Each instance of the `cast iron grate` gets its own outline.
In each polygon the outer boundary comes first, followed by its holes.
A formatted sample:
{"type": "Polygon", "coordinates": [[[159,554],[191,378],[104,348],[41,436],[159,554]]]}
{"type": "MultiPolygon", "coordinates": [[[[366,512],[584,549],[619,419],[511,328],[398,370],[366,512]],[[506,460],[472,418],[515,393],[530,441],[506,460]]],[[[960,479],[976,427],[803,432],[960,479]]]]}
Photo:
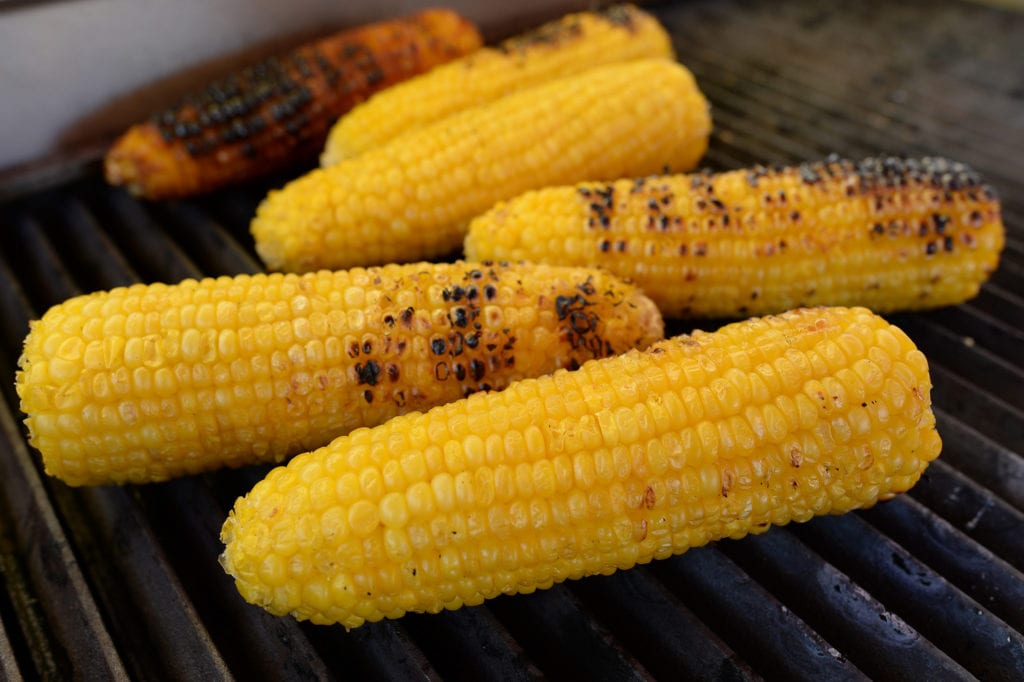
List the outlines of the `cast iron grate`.
{"type": "Polygon", "coordinates": [[[122,284],[259,270],[246,226],[256,204],[272,181],[191,201],[149,204],[105,187],[95,170],[0,205],[0,395],[0,675],[7,677],[178,679],[452,678],[457,679],[583,678],[1018,679],[1024,675],[1024,293],[1024,155],[1018,141],[1024,138],[1024,16],[978,5],[955,3],[697,1],[653,6],[672,32],[680,59],[692,69],[714,105],[716,129],[706,163],[714,169],[821,158],[833,151],[852,158],[880,153],[947,155],[972,164],[1003,196],[1009,238],[1002,265],[978,298],[957,308],[894,317],[930,357],[944,454],[910,494],[867,511],[780,529],[738,542],[723,542],[654,564],[461,611],[369,625],[350,633],[273,617],[243,603],[217,564],[219,526],[231,505],[265,470],[232,471],[135,488],[72,489],[45,477],[24,438],[12,378],[28,321],[68,295],[122,284]]]}

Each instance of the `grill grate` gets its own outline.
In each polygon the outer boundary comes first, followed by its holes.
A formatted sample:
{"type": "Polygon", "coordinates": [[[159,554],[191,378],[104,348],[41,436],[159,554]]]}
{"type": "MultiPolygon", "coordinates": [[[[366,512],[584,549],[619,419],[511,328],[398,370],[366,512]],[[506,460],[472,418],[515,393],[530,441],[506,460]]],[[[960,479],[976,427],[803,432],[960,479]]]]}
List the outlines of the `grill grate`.
{"type": "Polygon", "coordinates": [[[12,376],[29,320],[69,295],[126,283],[258,271],[247,224],[257,202],[278,179],[190,201],[150,205],[104,186],[95,168],[0,205],[0,361],[6,377],[0,384],[0,675],[91,679],[374,678],[532,679],[536,677],[754,679],[968,678],[1011,679],[1024,675],[1024,326],[1024,157],[1016,140],[1024,139],[1024,15],[958,2],[842,3],[697,0],[653,6],[714,106],[716,129],[706,163],[716,169],[821,158],[833,151],[852,158],[880,153],[942,154],[970,163],[1000,190],[1009,236],[1002,264],[977,299],[952,309],[892,316],[930,357],[943,455],[909,494],[868,511],[778,529],[738,542],[728,541],[615,575],[588,579],[470,609],[368,625],[349,633],[273,617],[243,603],[217,563],[219,528],[231,504],[265,473],[266,468],[221,472],[162,484],[125,488],[71,489],[44,476],[22,430],[12,376]]]}

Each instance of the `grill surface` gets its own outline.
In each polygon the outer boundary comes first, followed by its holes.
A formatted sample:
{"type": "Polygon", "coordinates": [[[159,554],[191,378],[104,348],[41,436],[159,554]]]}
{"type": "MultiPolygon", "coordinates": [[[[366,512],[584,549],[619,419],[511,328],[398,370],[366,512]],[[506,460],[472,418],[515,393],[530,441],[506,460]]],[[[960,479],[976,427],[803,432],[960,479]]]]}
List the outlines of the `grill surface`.
{"type": "Polygon", "coordinates": [[[909,494],[870,510],[773,530],[762,536],[724,542],[609,577],[593,578],[456,612],[367,625],[350,633],[273,617],[243,603],[217,563],[219,527],[235,498],[249,489],[267,470],[239,470],[141,487],[72,489],[43,475],[36,454],[26,445],[12,379],[28,321],[69,295],[139,281],[173,281],[190,276],[252,272],[259,268],[247,230],[248,220],[269,183],[178,203],[145,204],[104,186],[96,169],[0,205],[0,395],[0,675],[96,679],[337,678],[690,678],[745,679],[949,678],[1020,679],[1024,672],[1024,313],[1024,50],[1024,15],[953,2],[713,2],[701,1],[653,6],[673,34],[681,61],[691,67],[714,106],[716,131],[705,163],[717,170],[769,162],[794,163],[836,152],[852,158],[880,153],[947,155],[975,166],[1002,195],[1009,238],[1001,267],[977,299],[953,309],[893,317],[930,357],[943,454],[909,494]]]}

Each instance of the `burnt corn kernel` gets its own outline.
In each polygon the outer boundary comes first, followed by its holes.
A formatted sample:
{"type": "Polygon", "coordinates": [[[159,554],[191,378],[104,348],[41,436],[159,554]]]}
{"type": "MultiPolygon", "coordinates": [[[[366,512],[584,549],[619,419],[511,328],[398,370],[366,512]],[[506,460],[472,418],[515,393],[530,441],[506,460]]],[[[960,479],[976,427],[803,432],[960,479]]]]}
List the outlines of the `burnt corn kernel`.
{"type": "Polygon", "coordinates": [[[994,191],[969,167],[949,159],[880,157],[852,161],[833,157],[826,161],[787,168],[759,167],[710,175],[650,176],[641,184],[634,178],[531,191],[507,201],[472,220],[464,246],[467,257],[560,262],[604,267],[637,282],[659,305],[666,317],[725,317],[778,312],[802,305],[862,305],[881,312],[952,305],[973,297],[997,266],[1005,240],[1000,205],[994,191]],[[613,206],[596,208],[592,198],[610,191],[623,198],[613,206]],[[608,227],[596,235],[585,226],[598,217],[608,220],[608,227]],[[636,243],[644,248],[618,249],[615,245],[636,243]],[[747,295],[754,287],[762,292],[754,301],[747,295]],[[675,197],[669,205],[659,201],[662,196],[675,197]]]}
{"type": "Polygon", "coordinates": [[[53,308],[31,326],[15,382],[32,445],[40,451],[46,471],[72,485],[147,482],[224,467],[276,461],[323,444],[358,427],[375,425],[402,412],[425,409],[487,387],[501,390],[512,380],[537,375],[651,343],[663,335],[662,319],[653,303],[634,286],[592,269],[519,264],[488,266],[489,281],[503,290],[500,300],[457,304],[441,299],[436,290],[452,282],[475,279],[480,266],[461,262],[446,264],[422,263],[303,275],[262,274],[126,287],[75,297],[53,308]],[[480,321],[480,329],[465,334],[448,322],[461,316],[480,321]],[[595,293],[581,302],[580,285],[592,284],[595,293]],[[574,302],[568,311],[556,306],[563,296],[574,302]],[[584,310],[586,325],[572,314],[584,310]]]}
{"type": "Polygon", "coordinates": [[[333,121],[376,91],[475,50],[483,43],[480,33],[470,22],[449,10],[427,10],[410,16],[347,30],[297,48],[292,54],[269,59],[244,69],[187,96],[172,108],[130,129],[110,148],[104,163],[109,183],[126,186],[133,193],[153,199],[187,196],[258,177],[313,158],[321,150],[333,121]],[[337,46],[359,44],[365,61],[348,55],[337,46]]]}
{"type": "Polygon", "coordinates": [[[378,95],[338,121],[331,131],[321,157],[322,166],[330,166],[384,144],[401,134],[429,125],[460,111],[490,102],[509,94],[590,68],[606,64],[644,58],[672,58],[674,54],[669,36],[654,16],[632,5],[618,5],[603,10],[573,13],[510,38],[492,47],[488,46],[378,95]]]}
{"type": "Polygon", "coordinates": [[[478,604],[502,594],[529,593],[563,581],[623,570],[713,542],[764,532],[770,527],[868,507],[911,489],[940,452],[927,359],[904,333],[865,309],[814,308],[732,324],[713,333],[699,332],[514,384],[499,392],[481,393],[344,436],[273,471],[235,504],[222,529],[222,564],[244,599],[277,615],[350,628],[411,612],[432,613],[478,604]]]}

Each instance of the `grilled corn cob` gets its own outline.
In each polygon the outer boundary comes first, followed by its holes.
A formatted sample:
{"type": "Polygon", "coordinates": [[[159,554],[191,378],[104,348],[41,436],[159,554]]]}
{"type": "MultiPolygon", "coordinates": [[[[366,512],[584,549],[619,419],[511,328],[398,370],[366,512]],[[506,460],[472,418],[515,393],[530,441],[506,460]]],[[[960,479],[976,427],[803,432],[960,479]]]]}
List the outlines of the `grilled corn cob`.
{"type": "Polygon", "coordinates": [[[186,281],[177,285],[140,285],[77,297],[51,309],[29,331],[16,382],[32,444],[41,452],[47,472],[73,485],[154,481],[215,468],[270,461],[316,447],[356,427],[375,424],[397,414],[460,398],[475,390],[503,388],[510,380],[537,375],[648,344],[662,336],[661,318],[653,304],[633,287],[608,275],[582,268],[460,263],[416,264],[303,275],[257,275],[186,281]]]}
{"type": "Polygon", "coordinates": [[[285,56],[269,59],[184,99],[179,105],[129,129],[109,150],[104,166],[109,183],[126,186],[131,192],[152,199],[187,196],[250,179],[317,156],[335,119],[378,90],[478,49],[483,41],[476,27],[450,10],[431,9],[403,18],[351,29],[304,46],[285,56]]]}
{"type": "Polygon", "coordinates": [[[710,125],[707,103],[689,71],[668,59],[651,59],[595,68],[576,76],[551,81],[459,113],[328,169],[319,169],[269,194],[259,207],[251,226],[257,250],[269,268],[293,271],[429,259],[444,256],[460,248],[468,221],[501,199],[544,185],[657,171],[667,165],[677,170],[692,169],[706,148],[710,125]]]}
{"type": "Polygon", "coordinates": [[[1005,236],[996,193],[965,165],[944,159],[869,158],[856,163],[832,157],[826,163],[807,163],[797,167],[644,178],[544,189],[504,202],[472,221],[464,247],[467,258],[504,258],[602,266],[635,280],[658,303],[666,317],[764,314],[806,305],[863,305],[878,311],[927,308],[959,303],[972,297],[997,266],[1005,236]]]}
{"type": "Polygon", "coordinates": [[[601,10],[571,14],[521,35],[509,39],[494,47],[486,47],[376,95],[340,119],[330,131],[321,159],[321,165],[329,166],[380,145],[407,131],[419,128],[459,111],[557,77],[567,76],[599,65],[641,58],[674,56],[670,38],[655,17],[631,5],[617,5],[601,10]]]}
{"type": "Polygon", "coordinates": [[[589,362],[578,369],[514,383],[503,392],[482,394],[355,432],[274,470],[235,505],[221,532],[226,548],[220,560],[245,599],[277,614],[350,627],[411,612],[432,612],[476,604],[500,594],[527,593],[564,580],[613,571],[675,554],[720,538],[737,538],[788,522],[865,507],[909,489],[942,447],[931,408],[928,363],[904,333],[865,309],[805,309],[730,325],[715,333],[696,332],[617,357],[589,362]]]}

